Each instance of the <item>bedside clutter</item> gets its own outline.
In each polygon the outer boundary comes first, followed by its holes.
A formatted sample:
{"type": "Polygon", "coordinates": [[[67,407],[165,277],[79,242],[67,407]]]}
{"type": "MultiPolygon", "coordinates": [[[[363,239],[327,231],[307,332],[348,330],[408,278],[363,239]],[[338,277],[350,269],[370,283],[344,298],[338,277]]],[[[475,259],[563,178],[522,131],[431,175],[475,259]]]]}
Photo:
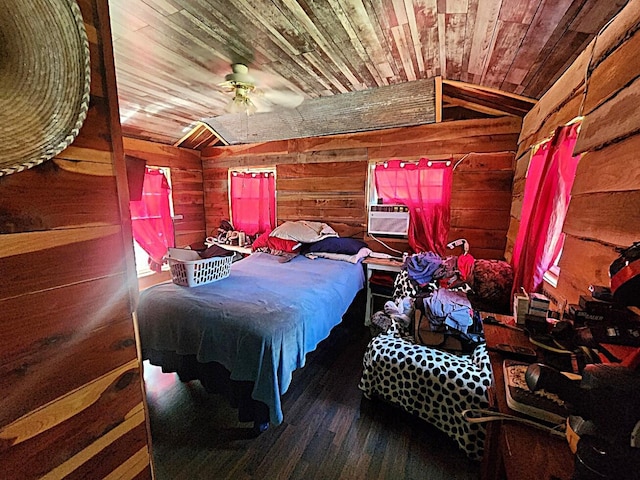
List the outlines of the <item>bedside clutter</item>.
{"type": "MultiPolygon", "coordinates": [[[[637,386],[640,363],[640,319],[635,310],[608,299],[606,287],[590,287],[591,294],[583,295],[578,303],[569,307],[563,316],[556,312],[529,312],[529,305],[514,303],[519,310],[526,308],[525,325],[518,326],[513,317],[497,315],[493,318],[484,317],[484,332],[490,355],[494,379],[489,401],[498,412],[518,415],[513,399],[509,401],[505,379],[505,366],[513,354],[501,347],[505,344],[515,349],[535,347],[537,358],[522,363],[544,364],[547,371],[554,370],[579,374],[583,379],[568,396],[564,390],[526,380],[524,386],[531,392],[544,386],[544,396],[554,392],[561,400],[570,403],[569,417],[580,415],[597,425],[596,436],[588,433],[580,448],[569,448],[569,435],[564,439],[557,439],[537,430],[512,423],[490,422],[487,426],[487,436],[482,471],[482,479],[502,478],[522,480],[549,478],[568,479],[614,478],[618,479],[635,478],[640,467],[640,447],[629,447],[629,432],[636,426],[639,403],[637,386]],[[634,393],[627,396],[615,390],[619,387],[613,373],[624,372],[628,375],[621,383],[634,393]],[[627,436],[614,437],[608,434],[614,431],[627,436]],[[593,372],[603,375],[595,382],[593,372]],[[625,406],[630,400],[632,407],[625,406]]],[[[556,378],[569,382],[563,375],[556,378]]]]}
{"type": "MultiPolygon", "coordinates": [[[[573,472],[573,457],[565,439],[536,428],[516,422],[494,421],[486,424],[485,452],[481,468],[481,480],[493,480],[500,478],[511,480],[537,480],[548,479],[571,480],[573,472]]],[[[522,415],[509,406],[506,389],[508,383],[505,378],[504,362],[511,357],[503,353],[502,345],[509,345],[515,348],[529,349],[533,347],[523,329],[515,326],[515,320],[511,315],[483,314],[483,322],[486,344],[489,354],[493,381],[489,391],[489,401],[491,408],[499,413],[517,416],[522,415]]]]}

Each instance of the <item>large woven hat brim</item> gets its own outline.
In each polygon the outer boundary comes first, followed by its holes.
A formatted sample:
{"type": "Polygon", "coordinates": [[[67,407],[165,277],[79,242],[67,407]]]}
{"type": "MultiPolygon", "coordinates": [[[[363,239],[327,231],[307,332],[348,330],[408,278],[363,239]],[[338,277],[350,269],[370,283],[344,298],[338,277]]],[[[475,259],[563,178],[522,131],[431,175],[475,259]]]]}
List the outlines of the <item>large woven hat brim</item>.
{"type": "Polygon", "coordinates": [[[90,99],[90,75],[89,45],[80,9],[75,0],[5,0],[0,11],[0,176],[11,174],[40,164],[56,156],[74,141],[86,117],[90,99]]]}

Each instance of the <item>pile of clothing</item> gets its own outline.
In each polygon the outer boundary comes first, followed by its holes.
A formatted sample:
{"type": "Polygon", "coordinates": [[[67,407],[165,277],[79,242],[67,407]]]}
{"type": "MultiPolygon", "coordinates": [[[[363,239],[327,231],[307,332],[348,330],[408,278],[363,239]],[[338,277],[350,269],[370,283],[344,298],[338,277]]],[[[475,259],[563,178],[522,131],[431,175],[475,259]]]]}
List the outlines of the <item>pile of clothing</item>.
{"type": "Polygon", "coordinates": [[[472,255],[468,253],[458,256],[450,256],[443,258],[436,253],[432,252],[413,254],[406,258],[403,265],[403,270],[406,270],[408,278],[417,284],[421,289],[428,288],[434,289],[441,287],[452,289],[457,288],[465,290],[469,289],[469,282],[472,280],[473,268],[475,260],[472,255]]]}
{"type": "Polygon", "coordinates": [[[414,342],[431,346],[441,346],[450,341],[449,337],[455,337],[456,341],[455,345],[462,350],[466,350],[465,346],[471,348],[481,341],[481,326],[467,296],[473,282],[473,267],[476,260],[465,249],[465,253],[458,256],[443,257],[433,252],[418,253],[407,257],[394,284],[394,300],[386,303],[383,312],[376,312],[372,317],[371,322],[374,327],[374,333],[385,331],[394,323],[414,338],[414,342]]]}

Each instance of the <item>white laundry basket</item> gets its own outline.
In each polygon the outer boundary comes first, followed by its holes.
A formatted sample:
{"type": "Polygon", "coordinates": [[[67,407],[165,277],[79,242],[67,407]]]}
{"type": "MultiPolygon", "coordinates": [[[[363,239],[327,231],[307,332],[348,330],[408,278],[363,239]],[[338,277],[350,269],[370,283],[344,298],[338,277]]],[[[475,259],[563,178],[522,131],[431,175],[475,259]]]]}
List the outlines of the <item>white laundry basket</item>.
{"type": "Polygon", "coordinates": [[[184,286],[192,287],[202,285],[220,280],[229,276],[232,262],[234,256],[218,257],[213,257],[206,259],[202,259],[196,251],[187,249],[169,248],[168,260],[172,277],[173,283],[184,286]]]}

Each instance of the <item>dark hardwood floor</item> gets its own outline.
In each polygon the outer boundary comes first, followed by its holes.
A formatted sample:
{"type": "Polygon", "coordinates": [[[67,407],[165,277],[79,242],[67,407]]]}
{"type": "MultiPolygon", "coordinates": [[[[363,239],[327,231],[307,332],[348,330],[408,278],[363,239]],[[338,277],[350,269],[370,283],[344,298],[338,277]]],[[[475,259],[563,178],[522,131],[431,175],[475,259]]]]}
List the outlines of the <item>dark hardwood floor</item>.
{"type": "Polygon", "coordinates": [[[479,464],[469,460],[448,437],[425,422],[382,402],[365,400],[357,386],[361,372],[361,358],[370,335],[364,327],[341,325],[334,328],[330,337],[319,345],[318,349],[307,356],[307,365],[294,373],[292,384],[283,398],[284,423],[271,428],[256,438],[251,438],[252,424],[238,422],[237,413],[222,396],[207,393],[198,381],[181,383],[175,374],[163,374],[160,369],[145,362],[145,376],[152,435],[153,459],[157,480],[190,479],[306,479],[430,479],[478,479],[479,464]]]}

